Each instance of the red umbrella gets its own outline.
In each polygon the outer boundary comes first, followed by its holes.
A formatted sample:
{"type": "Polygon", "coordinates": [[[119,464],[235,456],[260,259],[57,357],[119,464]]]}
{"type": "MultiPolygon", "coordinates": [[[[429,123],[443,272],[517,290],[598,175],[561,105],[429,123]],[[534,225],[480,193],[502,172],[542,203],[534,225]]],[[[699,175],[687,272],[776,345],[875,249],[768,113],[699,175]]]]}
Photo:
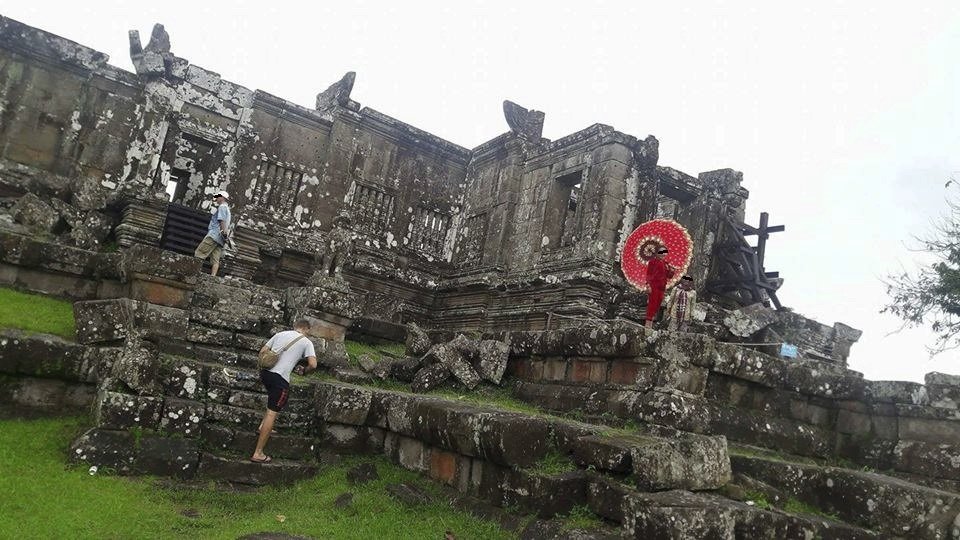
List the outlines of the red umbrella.
{"type": "Polygon", "coordinates": [[[647,279],[647,262],[653,257],[660,246],[666,246],[669,251],[665,258],[666,262],[676,269],[674,277],[669,280],[668,287],[675,285],[682,277],[688,268],[692,254],[692,241],[689,234],[683,226],[672,220],[657,219],[643,223],[632,232],[625,242],[621,259],[621,267],[624,275],[629,282],[642,291],[649,291],[647,279]]]}

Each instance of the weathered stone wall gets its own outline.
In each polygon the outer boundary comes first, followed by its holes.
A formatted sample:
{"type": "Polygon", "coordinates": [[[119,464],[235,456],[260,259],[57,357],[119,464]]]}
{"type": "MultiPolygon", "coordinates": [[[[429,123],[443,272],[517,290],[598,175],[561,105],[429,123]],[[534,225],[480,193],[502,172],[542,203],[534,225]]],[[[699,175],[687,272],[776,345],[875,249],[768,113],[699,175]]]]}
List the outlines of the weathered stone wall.
{"type": "Polygon", "coordinates": [[[349,212],[356,249],[344,272],[356,291],[368,294],[367,313],[398,321],[439,319],[465,328],[517,323],[518,328],[536,327],[566,294],[554,294],[541,307],[529,306],[527,318],[498,303],[495,287],[543,281],[549,285],[578,277],[589,301],[566,311],[598,315],[609,310],[610,285],[624,287],[616,263],[623,241],[636,224],[655,216],[675,218],[692,230],[697,248],[691,272],[703,283],[720,215],[728,206],[741,213],[745,195],[736,172],[697,179],[658,165],[658,142],[652,137],[641,140],[599,124],[552,142],[540,136],[544,115],[512,104],[504,110],[512,130],[470,151],[350,100],[354,76],[351,72],[318,96],[316,108],[303,107],[264,92],[247,89],[174,54],[166,31],[158,25],[145,46],[135,31],[129,39],[136,75],[106,65],[106,55],[4,17],[0,22],[0,100],[5,104],[0,127],[0,184],[5,192],[56,195],[83,210],[108,209],[120,220],[114,235],[121,246],[161,242],[169,199],[195,209],[209,209],[209,195],[223,188],[231,193],[238,253],[223,266],[229,273],[282,287],[305,283],[337,215],[349,212]],[[472,309],[474,289],[487,287],[490,319],[472,309]],[[439,314],[436,303],[450,308],[439,314]]]}
{"type": "Polygon", "coordinates": [[[609,413],[699,433],[723,434],[733,441],[815,458],[845,458],[867,466],[956,483],[960,480],[960,413],[958,409],[956,377],[930,373],[927,386],[914,383],[864,380],[860,373],[827,362],[783,360],[693,334],[648,333],[634,327],[616,325],[543,332],[513,332],[505,336],[512,344],[508,372],[521,379],[517,396],[555,410],[579,410],[598,415],[609,413]]]}

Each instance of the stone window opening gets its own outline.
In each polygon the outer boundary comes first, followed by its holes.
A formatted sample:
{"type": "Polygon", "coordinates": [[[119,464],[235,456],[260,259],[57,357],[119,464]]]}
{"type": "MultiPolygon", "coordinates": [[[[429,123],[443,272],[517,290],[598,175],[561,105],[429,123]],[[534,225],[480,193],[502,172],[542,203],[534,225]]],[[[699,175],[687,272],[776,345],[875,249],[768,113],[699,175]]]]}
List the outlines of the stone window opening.
{"type": "Polygon", "coordinates": [[[365,163],[366,157],[362,151],[358,150],[354,155],[352,161],[350,169],[352,176],[356,178],[363,178],[363,174],[365,163]]]}
{"type": "Polygon", "coordinates": [[[555,249],[572,246],[578,241],[580,230],[580,219],[585,168],[556,177],[551,187],[544,216],[544,246],[548,249],[555,249]]]}
{"type": "Polygon", "coordinates": [[[417,207],[410,225],[411,247],[424,254],[439,259],[443,258],[447,235],[451,219],[449,215],[422,207],[417,207]]]}
{"type": "Polygon", "coordinates": [[[285,215],[292,213],[295,201],[302,185],[303,173],[291,167],[265,159],[260,162],[256,183],[253,190],[252,201],[264,208],[285,215]]]}
{"type": "Polygon", "coordinates": [[[356,183],[351,206],[351,212],[358,231],[375,236],[388,230],[393,218],[394,210],[394,197],[380,190],[356,183]]]}
{"type": "Polygon", "coordinates": [[[168,201],[178,204],[183,204],[189,185],[189,181],[191,177],[191,171],[178,168],[172,168],[170,174],[166,188],[166,192],[169,196],[168,201]]]}

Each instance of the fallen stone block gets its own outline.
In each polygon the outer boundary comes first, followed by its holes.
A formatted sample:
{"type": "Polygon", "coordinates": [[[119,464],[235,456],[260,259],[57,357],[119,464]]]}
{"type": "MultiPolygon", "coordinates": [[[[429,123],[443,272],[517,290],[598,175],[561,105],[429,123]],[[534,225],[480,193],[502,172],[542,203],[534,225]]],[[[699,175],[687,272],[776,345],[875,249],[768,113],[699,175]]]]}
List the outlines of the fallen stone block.
{"type": "Polygon", "coordinates": [[[451,373],[448,367],[443,364],[438,363],[421,368],[417,373],[411,385],[412,391],[421,393],[431,390],[440,386],[451,377],[451,373]]]}
{"type": "Polygon", "coordinates": [[[37,233],[52,233],[61,221],[61,215],[50,205],[45,202],[36,195],[28,192],[19,198],[13,207],[12,211],[15,221],[23,225],[32,232],[37,233]]]}
{"type": "Polygon", "coordinates": [[[507,366],[509,355],[509,345],[501,341],[491,340],[481,340],[478,346],[478,361],[476,365],[477,371],[481,378],[499,386],[507,366]]]}
{"type": "Polygon", "coordinates": [[[427,332],[414,323],[407,323],[407,333],[405,345],[407,355],[419,357],[426,353],[433,344],[427,332]]]}

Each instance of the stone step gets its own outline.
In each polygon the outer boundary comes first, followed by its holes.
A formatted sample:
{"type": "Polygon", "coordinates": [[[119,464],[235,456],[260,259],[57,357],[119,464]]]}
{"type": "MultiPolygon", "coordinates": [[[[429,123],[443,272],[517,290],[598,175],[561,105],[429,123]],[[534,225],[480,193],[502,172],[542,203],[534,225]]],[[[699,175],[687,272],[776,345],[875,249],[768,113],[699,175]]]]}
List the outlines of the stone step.
{"type": "Polygon", "coordinates": [[[823,540],[854,540],[879,538],[878,534],[856,526],[817,516],[793,514],[775,509],[763,509],[707,492],[698,493],[682,490],[673,490],[657,492],[642,492],[610,479],[594,476],[590,482],[588,490],[588,508],[602,518],[620,524],[625,537],[641,539],[663,538],[760,539],[776,540],[817,538],[823,540]]]}
{"type": "Polygon", "coordinates": [[[197,477],[225,481],[233,483],[256,486],[289,484],[312,477],[317,473],[318,467],[313,463],[275,459],[270,463],[253,463],[246,458],[215,455],[211,453],[202,453],[197,477]]]}
{"type": "MultiPolygon", "coordinates": [[[[219,455],[232,455],[240,457],[249,457],[256,444],[258,433],[252,430],[236,430],[218,425],[206,425],[200,438],[204,447],[219,455]]],[[[266,453],[274,458],[278,458],[309,462],[314,460],[317,452],[321,448],[314,437],[286,433],[281,429],[271,435],[266,446],[266,453]]]]}
{"type": "Polygon", "coordinates": [[[960,495],[913,484],[904,480],[875,473],[821,465],[783,461],[767,457],[742,455],[731,455],[731,464],[735,473],[760,481],[842,520],[886,535],[925,539],[960,538],[960,495]]]}

